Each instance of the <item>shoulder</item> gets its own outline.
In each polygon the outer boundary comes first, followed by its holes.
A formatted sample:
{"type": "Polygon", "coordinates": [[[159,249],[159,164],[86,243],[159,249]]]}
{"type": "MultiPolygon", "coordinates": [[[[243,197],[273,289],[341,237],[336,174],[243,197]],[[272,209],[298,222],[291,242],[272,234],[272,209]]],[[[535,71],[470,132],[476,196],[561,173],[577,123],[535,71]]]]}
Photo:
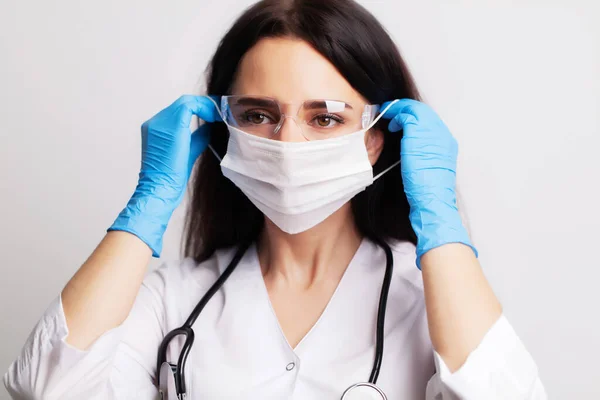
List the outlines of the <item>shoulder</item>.
{"type": "Polygon", "coordinates": [[[405,281],[416,289],[422,292],[423,288],[422,274],[416,264],[416,246],[412,243],[408,241],[388,240],[387,242],[392,251],[394,262],[394,276],[405,281]]]}
{"type": "Polygon", "coordinates": [[[166,291],[176,291],[188,289],[191,286],[206,288],[212,284],[218,277],[233,255],[235,249],[223,249],[217,251],[209,258],[199,263],[189,256],[181,259],[162,262],[159,266],[147,273],[142,285],[162,297],[166,291]]]}
{"type": "Polygon", "coordinates": [[[222,269],[226,267],[232,251],[227,249],[215,252],[210,258],[199,263],[192,258],[184,258],[177,260],[163,262],[156,268],[146,274],[136,300],[137,309],[151,310],[161,322],[161,326],[167,331],[181,325],[187,318],[192,310],[221,274],[222,269]]]}
{"type": "MultiPolygon", "coordinates": [[[[412,243],[407,241],[391,240],[386,241],[391,250],[393,258],[393,280],[402,286],[407,286],[411,289],[423,293],[423,288],[422,275],[416,264],[416,246],[412,243]]],[[[383,271],[385,269],[386,261],[385,251],[380,245],[371,240],[365,238],[361,252],[363,261],[369,264],[372,264],[374,269],[383,271]]]]}

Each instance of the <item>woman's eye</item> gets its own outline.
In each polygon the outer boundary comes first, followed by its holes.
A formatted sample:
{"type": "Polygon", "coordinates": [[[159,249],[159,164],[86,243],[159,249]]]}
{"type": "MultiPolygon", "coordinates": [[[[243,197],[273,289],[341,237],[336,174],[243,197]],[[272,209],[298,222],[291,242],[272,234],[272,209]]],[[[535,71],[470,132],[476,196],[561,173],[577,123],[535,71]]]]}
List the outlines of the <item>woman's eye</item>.
{"type": "Polygon", "coordinates": [[[343,123],[343,122],[340,118],[333,115],[319,115],[313,118],[313,120],[317,127],[320,128],[330,128],[343,123]]]}
{"type": "Polygon", "coordinates": [[[318,125],[321,127],[326,127],[330,125],[332,121],[333,120],[329,117],[318,117],[317,120],[318,125]]]}
{"type": "Polygon", "coordinates": [[[250,113],[246,114],[245,119],[248,123],[258,125],[268,123],[270,122],[270,118],[264,114],[260,113],[250,113]]]}

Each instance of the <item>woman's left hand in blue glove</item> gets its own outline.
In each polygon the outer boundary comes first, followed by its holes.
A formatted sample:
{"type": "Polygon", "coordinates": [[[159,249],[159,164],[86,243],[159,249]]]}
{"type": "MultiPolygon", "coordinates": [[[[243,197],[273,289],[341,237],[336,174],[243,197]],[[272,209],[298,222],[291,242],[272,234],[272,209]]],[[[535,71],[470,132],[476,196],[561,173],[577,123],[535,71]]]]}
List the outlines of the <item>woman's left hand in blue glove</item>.
{"type": "MultiPolygon", "coordinates": [[[[471,243],[467,232],[463,225],[457,207],[455,190],[458,147],[457,142],[445,124],[432,108],[421,102],[410,99],[402,99],[396,101],[382,116],[391,120],[388,129],[393,132],[404,130],[400,148],[401,172],[405,191],[410,207],[409,219],[417,237],[417,267],[421,268],[420,261],[423,254],[432,249],[448,243],[462,243],[471,247],[477,257],[477,251],[471,243]]],[[[392,102],[388,102],[382,105],[383,110],[392,102]]]]}

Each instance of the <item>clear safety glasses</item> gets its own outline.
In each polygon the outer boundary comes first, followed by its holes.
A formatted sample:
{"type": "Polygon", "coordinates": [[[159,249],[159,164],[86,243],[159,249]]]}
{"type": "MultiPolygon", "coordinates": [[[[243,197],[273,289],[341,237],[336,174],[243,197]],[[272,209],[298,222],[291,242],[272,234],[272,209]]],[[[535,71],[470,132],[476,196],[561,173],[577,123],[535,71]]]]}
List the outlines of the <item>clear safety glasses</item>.
{"type": "Polygon", "coordinates": [[[293,119],[300,129],[305,139],[310,140],[320,140],[332,138],[355,132],[364,129],[370,125],[379,111],[379,105],[351,105],[343,101],[319,99],[305,101],[301,104],[281,103],[272,98],[266,97],[238,95],[221,96],[221,114],[226,123],[241,130],[246,133],[265,138],[271,138],[279,132],[287,118],[293,119]]]}

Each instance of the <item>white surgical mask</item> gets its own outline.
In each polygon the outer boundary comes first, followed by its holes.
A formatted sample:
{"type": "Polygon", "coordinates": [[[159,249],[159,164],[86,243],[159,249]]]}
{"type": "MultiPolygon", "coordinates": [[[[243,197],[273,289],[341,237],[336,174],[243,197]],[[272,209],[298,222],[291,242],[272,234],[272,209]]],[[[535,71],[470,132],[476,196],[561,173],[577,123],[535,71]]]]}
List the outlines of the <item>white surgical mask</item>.
{"type": "Polygon", "coordinates": [[[258,209],[283,231],[292,234],[306,231],[323,221],[356,195],[392,168],[398,165],[400,160],[374,177],[365,142],[365,132],[372,128],[393,102],[368,126],[357,132],[330,139],[301,142],[287,142],[258,137],[244,132],[227,124],[230,135],[226,155],[222,158],[210,147],[214,154],[219,159],[223,175],[232,181],[250,200],[258,209]]]}

